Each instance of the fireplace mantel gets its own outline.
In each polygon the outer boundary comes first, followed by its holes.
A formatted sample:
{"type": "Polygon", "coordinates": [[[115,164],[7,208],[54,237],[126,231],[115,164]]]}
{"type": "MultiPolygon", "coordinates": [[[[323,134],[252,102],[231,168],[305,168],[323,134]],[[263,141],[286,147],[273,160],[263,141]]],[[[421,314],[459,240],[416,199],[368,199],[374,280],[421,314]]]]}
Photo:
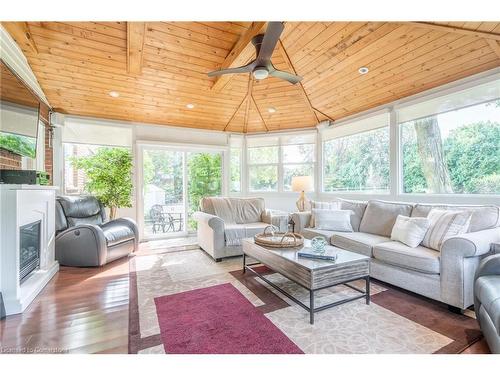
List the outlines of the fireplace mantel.
{"type": "Polygon", "coordinates": [[[0,288],[2,294],[7,315],[22,313],[60,268],[55,258],[55,197],[58,187],[33,185],[17,185],[1,184],[0,189],[0,200],[1,204],[0,223],[0,288]],[[32,273],[21,283],[19,277],[20,227],[37,221],[41,222],[40,268],[32,273]]]}

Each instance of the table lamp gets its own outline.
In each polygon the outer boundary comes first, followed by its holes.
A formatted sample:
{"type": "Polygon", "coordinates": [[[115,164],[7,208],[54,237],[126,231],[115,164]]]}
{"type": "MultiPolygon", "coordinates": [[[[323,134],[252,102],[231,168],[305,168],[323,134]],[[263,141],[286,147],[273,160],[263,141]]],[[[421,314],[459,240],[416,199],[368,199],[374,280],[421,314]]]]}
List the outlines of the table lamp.
{"type": "Polygon", "coordinates": [[[313,191],[313,178],[310,176],[294,176],[291,183],[292,191],[297,192],[301,192],[300,196],[296,204],[299,211],[301,212],[305,211],[308,204],[308,200],[305,196],[305,192],[313,191]]]}

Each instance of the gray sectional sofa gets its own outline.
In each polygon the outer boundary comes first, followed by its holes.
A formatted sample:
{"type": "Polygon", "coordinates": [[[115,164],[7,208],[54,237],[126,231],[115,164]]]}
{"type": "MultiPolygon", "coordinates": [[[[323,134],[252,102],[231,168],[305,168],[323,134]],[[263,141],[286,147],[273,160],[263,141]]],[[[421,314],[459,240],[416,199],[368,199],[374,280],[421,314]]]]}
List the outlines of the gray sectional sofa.
{"type": "Polygon", "coordinates": [[[233,198],[207,197],[200,200],[200,211],[193,214],[193,218],[197,221],[197,235],[199,246],[217,261],[227,257],[242,255],[241,240],[246,237],[252,237],[256,234],[261,233],[268,226],[272,224],[278,227],[282,232],[287,230],[289,219],[289,214],[281,211],[266,209],[264,198],[233,198]]]}
{"type": "Polygon", "coordinates": [[[309,227],[311,212],[299,212],[292,214],[295,232],[303,234],[307,239],[323,235],[332,245],[372,257],[370,275],[377,279],[445,303],[454,308],[464,309],[474,304],[473,292],[474,276],[480,262],[490,251],[491,243],[500,242],[500,215],[498,206],[457,206],[438,204],[416,204],[404,202],[388,202],[376,200],[360,201],[337,199],[340,203],[341,209],[352,210],[351,223],[354,232],[339,232],[315,229],[309,227]],[[426,217],[432,208],[455,210],[472,210],[472,215],[468,233],[445,240],[439,251],[420,246],[412,248],[400,242],[390,240],[392,228],[399,214],[412,217],[426,217]]]}

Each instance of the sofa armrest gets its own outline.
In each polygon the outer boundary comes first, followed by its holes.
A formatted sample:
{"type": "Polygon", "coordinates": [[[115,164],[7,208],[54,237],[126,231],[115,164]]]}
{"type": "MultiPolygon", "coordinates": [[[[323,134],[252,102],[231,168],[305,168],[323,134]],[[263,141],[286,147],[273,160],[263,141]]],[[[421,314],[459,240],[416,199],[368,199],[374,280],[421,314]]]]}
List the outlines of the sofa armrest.
{"type": "Polygon", "coordinates": [[[487,254],[491,251],[491,244],[500,241],[500,228],[496,228],[475,232],[462,234],[462,235],[451,237],[444,241],[441,248],[441,253],[444,258],[447,255],[466,257],[470,257],[479,256],[487,254]]]}
{"type": "Polygon", "coordinates": [[[218,250],[225,247],[225,226],[224,222],[220,217],[202,212],[198,211],[193,214],[193,218],[197,221],[197,237],[199,246],[214,258],[217,259],[218,250]]]}
{"type": "Polygon", "coordinates": [[[193,214],[193,218],[200,224],[203,224],[207,225],[215,231],[219,231],[223,233],[224,231],[224,223],[223,219],[217,216],[198,211],[193,214]]]}
{"type": "Polygon", "coordinates": [[[126,226],[130,228],[134,233],[134,251],[138,250],[139,237],[139,233],[138,228],[136,223],[133,219],[126,217],[121,217],[123,218],[118,218],[112,221],[126,226]]]}
{"type": "Polygon", "coordinates": [[[284,211],[269,209],[267,209],[262,212],[261,218],[262,222],[278,227],[281,232],[288,232],[288,224],[290,219],[290,215],[284,211]]]}
{"type": "Polygon", "coordinates": [[[311,217],[311,212],[309,211],[306,211],[302,212],[296,212],[292,213],[292,220],[294,224],[294,232],[297,233],[301,233],[303,229],[309,227],[309,225],[311,217]]]}
{"type": "Polygon", "coordinates": [[[67,229],[56,236],[55,243],[55,251],[56,259],[61,265],[82,267],[101,266],[106,263],[107,251],[106,239],[102,230],[98,225],[82,224],[77,226],[67,229]]]}
{"type": "Polygon", "coordinates": [[[474,277],[482,258],[490,252],[492,242],[497,242],[500,238],[500,227],[486,230],[464,234],[447,239],[443,244],[441,248],[440,272],[441,284],[441,295],[443,302],[463,309],[468,307],[474,303],[473,296],[473,291],[474,277]]]}

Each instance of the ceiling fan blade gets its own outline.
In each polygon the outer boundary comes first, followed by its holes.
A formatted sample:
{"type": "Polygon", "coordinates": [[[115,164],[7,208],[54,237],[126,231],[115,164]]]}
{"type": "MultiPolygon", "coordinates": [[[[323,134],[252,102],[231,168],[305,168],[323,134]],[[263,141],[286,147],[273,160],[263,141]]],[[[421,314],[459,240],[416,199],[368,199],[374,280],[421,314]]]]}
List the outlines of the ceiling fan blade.
{"type": "Polygon", "coordinates": [[[271,70],[269,73],[271,76],[285,80],[293,84],[296,84],[302,80],[302,77],[283,71],[277,70],[271,70]]]}
{"type": "Polygon", "coordinates": [[[263,61],[268,61],[270,60],[277,43],[284,29],[284,25],[283,22],[269,22],[260,47],[259,52],[257,59],[260,63],[263,61]]]}
{"type": "Polygon", "coordinates": [[[247,73],[252,72],[255,66],[255,61],[252,61],[252,62],[246,65],[240,67],[224,69],[213,71],[208,73],[208,76],[211,77],[218,76],[226,74],[243,73],[247,73]]]}

